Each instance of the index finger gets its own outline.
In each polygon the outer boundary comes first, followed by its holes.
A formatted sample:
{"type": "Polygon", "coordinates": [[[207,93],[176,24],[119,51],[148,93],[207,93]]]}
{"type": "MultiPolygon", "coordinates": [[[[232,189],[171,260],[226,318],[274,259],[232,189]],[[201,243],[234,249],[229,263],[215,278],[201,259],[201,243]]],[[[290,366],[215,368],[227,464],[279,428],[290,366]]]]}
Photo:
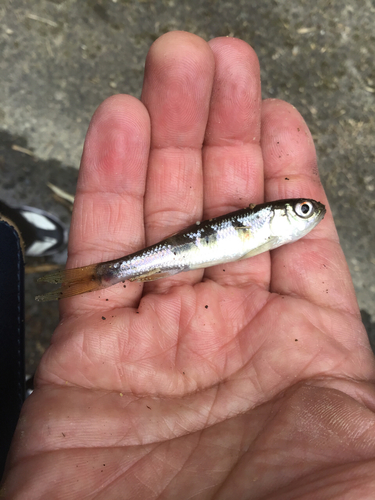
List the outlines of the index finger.
{"type": "MultiPolygon", "coordinates": [[[[69,251],[68,268],[78,267],[122,257],[144,246],[143,206],[150,138],[150,125],[148,113],[143,104],[133,97],[126,95],[117,95],[109,98],[100,105],[92,118],[85,142],[78,181],[69,240],[69,251]]],[[[94,310],[100,305],[101,308],[113,308],[119,306],[134,306],[138,302],[142,289],[141,285],[128,283],[125,294],[121,283],[107,290],[83,295],[62,301],[60,305],[60,312],[80,314],[94,310]]]]}
{"type": "Polygon", "coordinates": [[[290,245],[286,245],[272,252],[272,270],[270,290],[281,294],[301,296],[319,305],[327,306],[355,314],[359,313],[351,278],[339,240],[327,198],[319,177],[314,143],[308,127],[299,112],[291,105],[282,101],[271,99],[263,102],[262,117],[262,147],[265,177],[265,201],[287,198],[311,198],[321,202],[326,206],[327,212],[323,221],[310,233],[302,239],[290,245]]]}

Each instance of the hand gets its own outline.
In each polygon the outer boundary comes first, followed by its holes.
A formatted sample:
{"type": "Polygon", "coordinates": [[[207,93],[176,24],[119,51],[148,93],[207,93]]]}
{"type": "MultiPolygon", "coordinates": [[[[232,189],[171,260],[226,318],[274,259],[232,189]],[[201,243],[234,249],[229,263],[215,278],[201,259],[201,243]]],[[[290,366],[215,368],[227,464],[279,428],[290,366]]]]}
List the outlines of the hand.
{"type": "Polygon", "coordinates": [[[201,499],[256,498],[279,499],[360,499],[374,496],[375,418],[374,361],[360,317],[352,284],[318,172],[312,138],[302,117],[290,104],[276,100],[262,101],[257,57],[251,48],[241,40],[217,38],[208,44],[192,34],[173,32],[158,38],[148,54],[141,102],[122,94],[105,100],[94,115],[86,138],[71,229],[68,267],[75,267],[117,258],[155,242],[197,220],[213,217],[254,203],[292,197],[309,197],[325,203],[328,209],[325,219],[306,238],[266,255],[201,271],[184,273],[149,284],[130,283],[61,301],[61,322],[43,358],[36,377],[36,389],[25,404],[14,439],[4,490],[6,498],[201,499]]]}

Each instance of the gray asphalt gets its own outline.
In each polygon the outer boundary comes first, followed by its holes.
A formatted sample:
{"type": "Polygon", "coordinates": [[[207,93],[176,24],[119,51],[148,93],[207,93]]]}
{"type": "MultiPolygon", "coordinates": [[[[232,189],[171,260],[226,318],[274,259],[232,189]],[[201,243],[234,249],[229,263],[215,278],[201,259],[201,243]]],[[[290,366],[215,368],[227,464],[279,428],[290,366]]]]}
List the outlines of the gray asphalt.
{"type": "MultiPolygon", "coordinates": [[[[307,122],[315,139],[322,179],[328,195],[355,286],[359,303],[370,338],[375,339],[375,173],[374,164],[375,34],[375,6],[371,0],[326,1],[265,0],[228,2],[204,0],[185,2],[169,1],[95,0],[0,0],[0,170],[1,174],[0,199],[16,205],[26,204],[49,210],[69,224],[70,210],[56,202],[45,183],[49,181],[73,194],[86,130],[94,110],[107,97],[120,92],[140,96],[145,56],[152,42],[163,33],[177,29],[193,32],[207,40],[224,35],[239,37],[253,46],[259,56],[262,68],[263,96],[285,99],[297,107],[307,122]],[[28,152],[20,152],[19,147],[27,148],[28,152]]],[[[56,304],[35,303],[32,297],[42,290],[34,284],[36,273],[26,275],[26,298],[27,372],[34,370],[58,320],[56,304]]],[[[30,273],[42,262],[29,259],[27,263],[30,273]]],[[[63,262],[66,255],[60,254],[53,261],[63,262]]]]}

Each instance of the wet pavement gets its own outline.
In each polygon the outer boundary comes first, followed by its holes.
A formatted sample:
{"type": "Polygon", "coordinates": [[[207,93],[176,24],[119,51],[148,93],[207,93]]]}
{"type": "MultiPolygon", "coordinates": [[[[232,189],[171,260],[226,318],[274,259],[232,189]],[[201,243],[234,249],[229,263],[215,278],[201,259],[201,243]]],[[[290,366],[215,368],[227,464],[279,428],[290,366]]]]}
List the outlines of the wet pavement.
{"type": "MultiPolygon", "coordinates": [[[[208,40],[216,36],[227,35],[242,38],[255,48],[262,66],[263,96],[285,99],[297,107],[307,121],[315,139],[321,174],[334,214],[341,241],[349,264],[366,327],[375,344],[375,129],[374,106],[375,97],[374,42],[375,7],[371,0],[325,1],[266,0],[226,2],[210,0],[174,1],[90,0],[3,0],[0,5],[0,198],[13,205],[32,205],[52,212],[68,226],[71,214],[69,208],[57,202],[47,186],[48,181],[74,195],[81,150],[89,121],[96,107],[107,97],[116,93],[128,93],[140,97],[145,56],[151,43],[160,35],[170,30],[179,29],[193,32],[208,40]]],[[[44,290],[35,284],[35,267],[44,264],[62,264],[67,256],[63,253],[51,259],[28,259],[26,282],[26,324],[27,372],[33,372],[48,343],[58,319],[57,303],[35,303],[34,295],[44,290]]]]}

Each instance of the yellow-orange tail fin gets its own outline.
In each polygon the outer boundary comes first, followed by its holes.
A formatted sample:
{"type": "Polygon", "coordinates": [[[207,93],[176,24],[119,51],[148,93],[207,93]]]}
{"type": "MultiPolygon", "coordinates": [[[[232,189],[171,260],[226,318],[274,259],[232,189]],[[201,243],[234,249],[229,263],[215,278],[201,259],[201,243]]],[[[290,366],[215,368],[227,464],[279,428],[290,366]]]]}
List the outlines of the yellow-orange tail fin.
{"type": "Polygon", "coordinates": [[[38,282],[46,282],[55,284],[62,283],[62,285],[59,289],[34,297],[38,301],[45,301],[56,300],[73,296],[80,294],[97,290],[103,288],[100,277],[97,274],[96,270],[97,264],[72,269],[63,270],[48,274],[38,279],[38,282]]]}

